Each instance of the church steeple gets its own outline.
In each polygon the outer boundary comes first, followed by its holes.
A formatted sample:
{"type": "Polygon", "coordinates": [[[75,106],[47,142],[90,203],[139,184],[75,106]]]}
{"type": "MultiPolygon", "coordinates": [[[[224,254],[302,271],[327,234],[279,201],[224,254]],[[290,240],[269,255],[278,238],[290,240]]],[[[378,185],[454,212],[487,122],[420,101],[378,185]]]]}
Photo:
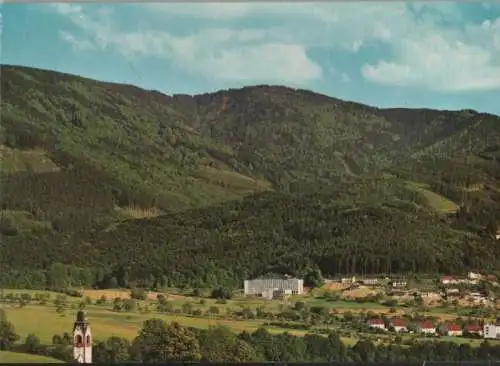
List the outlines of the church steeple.
{"type": "Polygon", "coordinates": [[[73,357],[77,363],[92,363],[92,337],[90,325],[86,318],[86,315],[84,311],[80,310],[77,314],[73,329],[73,357]]]}

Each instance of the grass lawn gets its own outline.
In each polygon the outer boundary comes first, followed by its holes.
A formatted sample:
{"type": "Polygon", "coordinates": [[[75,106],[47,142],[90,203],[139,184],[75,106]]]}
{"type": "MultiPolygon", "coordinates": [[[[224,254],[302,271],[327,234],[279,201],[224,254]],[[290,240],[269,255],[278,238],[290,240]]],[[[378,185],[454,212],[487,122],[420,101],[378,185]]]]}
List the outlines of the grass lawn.
{"type": "MultiPolygon", "coordinates": [[[[241,321],[235,320],[199,318],[179,315],[169,315],[154,313],[119,313],[111,311],[108,307],[88,306],[88,315],[95,339],[105,339],[112,336],[118,336],[133,339],[137,334],[144,321],[153,318],[159,318],[169,322],[176,321],[182,325],[204,329],[216,325],[223,325],[238,333],[244,331],[253,332],[265,322],[257,320],[245,320],[241,321]]],[[[73,326],[75,310],[67,310],[64,316],[57,313],[52,305],[43,306],[35,305],[30,305],[23,308],[4,306],[4,310],[8,318],[14,325],[17,333],[21,336],[21,341],[30,333],[36,334],[45,345],[51,343],[53,335],[71,331],[73,326]]],[[[306,331],[286,329],[277,327],[266,327],[271,333],[288,333],[301,336],[307,333],[306,331]]],[[[352,343],[353,339],[345,338],[346,343],[352,343]]]]}
{"type": "Polygon", "coordinates": [[[64,362],[56,359],[44,356],[21,353],[6,351],[0,351],[0,362],[5,363],[64,363],[64,362]]]}
{"type": "Polygon", "coordinates": [[[360,303],[353,301],[345,301],[341,300],[329,301],[325,299],[321,298],[315,298],[313,299],[309,299],[304,302],[310,306],[321,306],[328,307],[333,309],[337,309],[359,311],[363,309],[369,310],[373,310],[377,309],[382,310],[388,309],[388,307],[376,302],[370,302],[360,303]]]}
{"type": "Polygon", "coordinates": [[[469,345],[473,347],[477,347],[485,340],[483,339],[475,339],[460,337],[451,336],[431,337],[411,337],[411,336],[408,338],[414,339],[420,341],[426,341],[447,342],[453,342],[459,344],[471,344],[469,345]]]}

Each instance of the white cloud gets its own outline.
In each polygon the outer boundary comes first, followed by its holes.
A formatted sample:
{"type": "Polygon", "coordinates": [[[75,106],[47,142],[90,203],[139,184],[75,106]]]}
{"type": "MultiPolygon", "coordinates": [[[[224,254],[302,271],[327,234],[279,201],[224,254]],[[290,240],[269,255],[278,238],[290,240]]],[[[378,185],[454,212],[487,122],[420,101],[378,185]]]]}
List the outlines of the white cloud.
{"type": "MultiPolygon", "coordinates": [[[[125,56],[131,58],[139,56],[154,56],[171,60],[176,66],[189,72],[224,80],[233,80],[264,81],[298,85],[321,77],[322,73],[320,66],[310,60],[303,45],[278,42],[266,41],[269,31],[261,30],[236,30],[214,28],[187,36],[175,36],[167,32],[153,31],[117,31],[109,20],[100,22],[89,17],[80,6],[67,4],[59,4],[54,6],[57,11],[66,16],[92,40],[97,48],[103,49],[113,47],[125,56]]],[[[60,36],[75,47],[78,41],[75,37],[66,32],[60,36]]]]}
{"type": "Polygon", "coordinates": [[[462,14],[455,3],[365,3],[361,4],[339,3],[246,3],[167,4],[142,4],[136,6],[137,16],[164,18],[164,29],[121,30],[113,21],[111,14],[103,12],[87,13],[82,6],[70,4],[56,4],[53,8],[71,20],[82,32],[81,38],[67,32],[60,35],[76,49],[103,49],[110,48],[128,57],[158,57],[166,59],[185,71],[211,78],[255,82],[260,81],[293,84],[307,83],[322,76],[322,68],[307,55],[310,48],[327,48],[345,52],[358,53],[367,45],[379,42],[391,50],[390,59],[369,61],[361,68],[361,74],[369,81],[378,83],[420,87],[434,90],[457,91],[500,88],[500,18],[479,24],[464,24],[462,14]],[[206,25],[201,31],[180,35],[167,30],[170,19],[180,18],[188,22],[198,19],[206,25]],[[237,25],[244,19],[256,19],[262,16],[275,19],[274,25],[246,28],[237,25]],[[442,20],[455,23],[461,27],[442,27],[442,20]]]}
{"type": "Polygon", "coordinates": [[[82,51],[91,50],[95,49],[92,43],[85,39],[78,39],[72,34],[65,31],[60,31],[59,34],[60,38],[70,44],[75,51],[82,51]]]}
{"type": "Polygon", "coordinates": [[[259,82],[268,80],[275,81],[291,85],[295,84],[299,85],[305,82],[319,78],[322,74],[322,69],[308,58],[305,48],[301,45],[275,44],[270,43],[253,46],[245,46],[221,51],[217,56],[213,54],[207,59],[203,61],[204,67],[210,72],[212,76],[222,79],[259,82]]]}
{"type": "Polygon", "coordinates": [[[454,92],[484,90],[492,90],[500,88],[500,18],[493,22],[489,21],[474,25],[469,25],[462,30],[454,29],[437,31],[434,26],[421,27],[420,31],[406,37],[392,45],[397,51],[394,59],[390,61],[381,60],[374,64],[365,64],[361,70],[364,77],[373,82],[394,85],[420,87],[439,91],[454,92]]]}

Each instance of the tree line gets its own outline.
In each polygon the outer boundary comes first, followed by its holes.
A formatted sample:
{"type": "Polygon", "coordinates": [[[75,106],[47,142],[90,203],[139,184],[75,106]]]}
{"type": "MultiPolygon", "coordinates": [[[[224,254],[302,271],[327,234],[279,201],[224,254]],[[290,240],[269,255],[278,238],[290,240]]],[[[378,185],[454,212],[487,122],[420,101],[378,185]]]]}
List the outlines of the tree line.
{"type": "MultiPolygon", "coordinates": [[[[469,361],[488,361],[500,358],[500,345],[483,341],[479,347],[472,347],[468,343],[461,344],[439,341],[419,341],[408,344],[375,344],[369,340],[359,340],[353,345],[345,344],[337,333],[332,332],[326,336],[311,334],[296,336],[288,333],[274,334],[264,328],[260,328],[251,333],[245,331],[237,335],[224,326],[213,326],[206,330],[181,326],[177,322],[168,323],[160,319],[154,318],[145,320],[138,334],[132,341],[119,337],[111,337],[105,340],[94,340],[93,351],[93,363],[153,362],[200,361],[223,362],[263,362],[267,361],[282,362],[376,362],[469,361]]],[[[72,340],[70,334],[54,335],[51,345],[42,345],[37,335],[31,334],[22,342],[13,325],[9,322],[4,313],[0,311],[0,349],[49,355],[67,362],[71,361],[71,348],[72,340]]]]}

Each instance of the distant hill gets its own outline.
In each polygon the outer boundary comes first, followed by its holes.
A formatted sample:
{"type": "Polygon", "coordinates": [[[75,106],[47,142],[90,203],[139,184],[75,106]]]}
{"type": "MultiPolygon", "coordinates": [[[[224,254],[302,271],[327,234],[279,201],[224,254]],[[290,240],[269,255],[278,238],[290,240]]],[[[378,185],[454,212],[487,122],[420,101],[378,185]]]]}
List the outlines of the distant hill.
{"type": "Polygon", "coordinates": [[[206,262],[227,267],[235,278],[273,270],[296,272],[308,266],[320,266],[324,272],[451,271],[498,265],[498,243],[492,238],[500,220],[500,117],[473,111],[447,111],[375,108],[310,92],[278,86],[257,86],[200,95],[166,95],[128,85],[106,83],[51,71],[4,65],[1,70],[2,112],[0,151],[2,188],[0,226],[2,237],[0,263],[15,269],[26,267],[44,270],[55,261],[95,268],[128,274],[128,281],[175,276],[177,282],[199,280],[204,274],[191,272],[206,262]],[[276,208],[266,212],[261,205],[276,208]],[[85,248],[85,256],[76,249],[85,248]]]}

